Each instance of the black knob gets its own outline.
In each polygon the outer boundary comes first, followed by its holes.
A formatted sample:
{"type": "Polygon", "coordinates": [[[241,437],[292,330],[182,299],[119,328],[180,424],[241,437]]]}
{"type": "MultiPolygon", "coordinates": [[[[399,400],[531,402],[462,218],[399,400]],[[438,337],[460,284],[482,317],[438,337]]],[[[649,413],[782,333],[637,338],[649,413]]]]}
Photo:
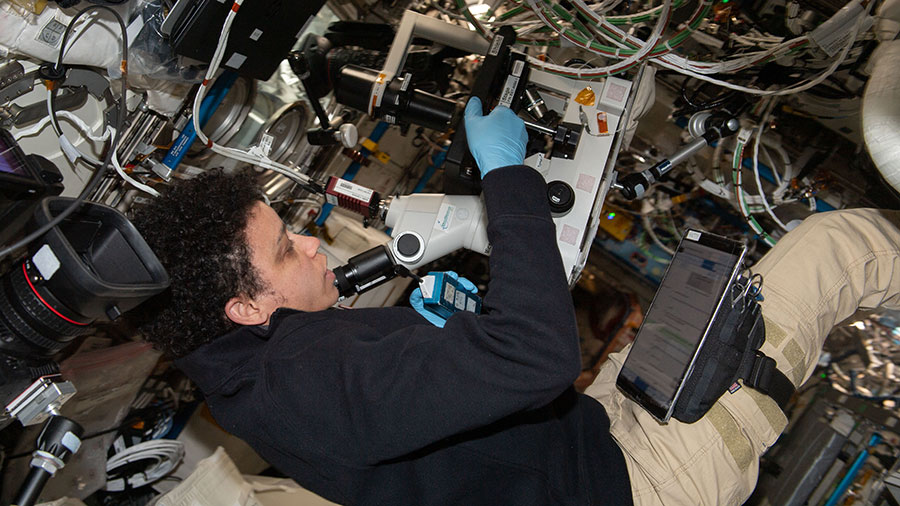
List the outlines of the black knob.
{"type": "Polygon", "coordinates": [[[573,189],[565,182],[558,180],[548,183],[547,188],[547,196],[551,211],[555,215],[561,215],[567,213],[574,206],[575,196],[573,189]]]}
{"type": "Polygon", "coordinates": [[[410,258],[414,257],[419,253],[421,246],[419,239],[412,234],[407,233],[400,236],[397,240],[397,252],[405,257],[410,258]]]}
{"type": "Polygon", "coordinates": [[[628,174],[617,181],[621,187],[620,192],[623,197],[628,200],[633,200],[642,197],[649,188],[650,184],[644,172],[628,174]]]}

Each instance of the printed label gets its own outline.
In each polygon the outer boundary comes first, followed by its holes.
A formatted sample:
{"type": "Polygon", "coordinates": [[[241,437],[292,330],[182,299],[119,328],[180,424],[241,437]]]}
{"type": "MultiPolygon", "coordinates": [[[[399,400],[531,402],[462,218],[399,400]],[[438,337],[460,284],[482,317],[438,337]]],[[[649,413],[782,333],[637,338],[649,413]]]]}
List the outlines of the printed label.
{"type": "Polygon", "coordinates": [[[50,280],[60,267],[60,263],[56,255],[48,244],[44,244],[35,254],[31,260],[45,280],[50,280]]]}
{"type": "Polygon", "coordinates": [[[52,18],[39,32],[36,37],[36,40],[45,44],[51,47],[57,47],[66,28],[66,25],[52,18]]]}
{"type": "Polygon", "coordinates": [[[235,69],[239,69],[246,60],[248,58],[244,55],[236,52],[234,52],[224,64],[227,67],[235,69]]]}
{"type": "Polygon", "coordinates": [[[473,313],[476,311],[477,307],[476,301],[473,299],[468,299],[467,302],[466,307],[466,311],[473,312],[473,313]]]}
{"type": "MultiPolygon", "coordinates": [[[[412,74],[407,72],[404,76],[403,82],[401,84],[401,91],[406,91],[410,83],[412,78],[412,74]]],[[[398,99],[399,101],[399,96],[398,99]]]]}
{"type": "Polygon", "coordinates": [[[387,85],[386,78],[386,74],[380,73],[376,79],[375,83],[372,88],[372,94],[368,113],[372,116],[374,114],[374,110],[381,105],[383,92],[387,85]]]}
{"type": "Polygon", "coordinates": [[[386,279],[386,276],[381,276],[363,285],[361,285],[357,287],[357,291],[360,292],[366,290],[368,287],[373,286],[381,282],[386,279]]]}
{"type": "Polygon", "coordinates": [[[500,35],[495,35],[493,39],[489,50],[487,55],[493,56],[497,56],[502,45],[504,40],[504,37],[500,35]]]}
{"type": "Polygon", "coordinates": [[[524,69],[524,61],[522,60],[518,60],[514,62],[513,66],[512,75],[517,77],[521,77],[522,72],[524,69]]]}
{"type": "Polygon", "coordinates": [[[456,292],[454,305],[459,311],[465,310],[467,298],[466,294],[459,290],[456,292]]]}
{"type": "Polygon", "coordinates": [[[518,85],[519,78],[512,75],[509,75],[504,86],[498,106],[499,105],[510,107],[515,96],[515,91],[518,85]]]}
{"type": "Polygon", "coordinates": [[[454,304],[455,299],[456,295],[456,290],[454,286],[447,282],[445,285],[443,296],[442,298],[450,304],[454,304]]]}
{"type": "Polygon", "coordinates": [[[339,193],[364,202],[369,202],[374,193],[374,191],[346,180],[339,179],[335,185],[334,192],[339,193]]]}
{"type": "Polygon", "coordinates": [[[263,134],[260,141],[259,146],[263,153],[266,157],[270,154],[274,138],[271,134],[263,134]]]}
{"type": "Polygon", "coordinates": [[[423,299],[428,299],[432,298],[434,289],[435,280],[435,276],[429,275],[424,277],[419,285],[422,293],[423,299]]]}
{"type": "Polygon", "coordinates": [[[443,203],[440,208],[435,222],[434,229],[440,230],[444,232],[448,232],[452,225],[453,220],[456,208],[455,206],[443,203]]]}
{"type": "Polygon", "coordinates": [[[263,32],[257,28],[252,32],[249,38],[254,41],[256,41],[262,36],[263,32]]]}
{"type": "Polygon", "coordinates": [[[700,238],[701,234],[697,231],[692,230],[687,233],[686,238],[686,239],[694,241],[698,241],[700,238]]]}

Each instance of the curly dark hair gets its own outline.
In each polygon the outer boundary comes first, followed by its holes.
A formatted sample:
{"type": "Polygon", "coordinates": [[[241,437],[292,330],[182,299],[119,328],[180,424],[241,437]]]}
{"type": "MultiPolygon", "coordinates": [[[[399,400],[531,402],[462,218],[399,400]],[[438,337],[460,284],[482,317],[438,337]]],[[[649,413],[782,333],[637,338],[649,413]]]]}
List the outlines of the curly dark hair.
{"type": "Polygon", "coordinates": [[[219,170],[212,170],[192,179],[178,182],[149,204],[137,210],[133,222],[168,272],[171,282],[169,288],[143,305],[135,319],[141,334],[158,349],[175,358],[184,356],[237,326],[227,318],[224,310],[226,302],[234,296],[245,295],[252,297],[258,295],[266,287],[252,264],[245,231],[255,203],[263,199],[253,173],[245,172],[229,176],[219,170]]]}

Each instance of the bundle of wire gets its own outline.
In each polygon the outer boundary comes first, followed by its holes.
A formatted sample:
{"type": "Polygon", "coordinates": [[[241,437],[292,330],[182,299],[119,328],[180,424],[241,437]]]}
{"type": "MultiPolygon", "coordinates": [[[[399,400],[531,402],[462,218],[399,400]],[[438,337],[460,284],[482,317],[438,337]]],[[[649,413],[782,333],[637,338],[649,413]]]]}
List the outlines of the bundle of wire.
{"type": "Polygon", "coordinates": [[[735,195],[738,208],[742,216],[751,228],[767,246],[773,246],[777,241],[773,236],[769,234],[751,214],[747,201],[747,196],[743,189],[743,184],[741,172],[741,166],[745,145],[749,141],[753,131],[743,127],[738,134],[738,141],[734,151],[733,164],[733,179],[735,195]]]}
{"type": "MultiPolygon", "coordinates": [[[[765,90],[743,86],[711,77],[716,74],[732,74],[808,48],[813,42],[810,35],[806,34],[787,40],[761,33],[756,33],[738,38],[738,43],[760,47],[764,50],[749,52],[717,62],[696,61],[677,55],[674,51],[696,31],[711,10],[712,2],[708,0],[700,1],[690,18],[679,31],[664,41],[659,42],[673,11],[680,3],[668,1],[653,9],[627,16],[604,16],[620,2],[606,0],[592,7],[581,0],[572,0],[571,5],[576,11],[575,15],[562,5],[551,0],[529,0],[486,23],[472,15],[464,0],[456,0],[457,6],[465,18],[482,35],[489,38],[492,32],[484,25],[507,24],[509,20],[529,11],[557,36],[557,40],[522,39],[523,44],[559,45],[562,40],[599,56],[622,61],[606,66],[584,68],[553,64],[532,56],[528,59],[533,65],[546,71],[578,79],[590,80],[626,71],[641,61],[647,60],[664,68],[730,89],[756,95],[784,95],[802,92],[821,83],[836,70],[845,59],[856,41],[860,29],[874,3],[869,1],[865,7],[857,0],[853,0],[826,22],[838,33],[837,39],[846,41],[839,55],[832,60],[825,70],[813,79],[777,90],[765,90]],[[619,25],[648,20],[659,17],[647,42],[622,30],[619,25]],[[605,45],[597,41],[598,37],[613,45],[605,45]]],[[[523,35],[534,32],[535,26],[530,23],[516,33],[523,35]]],[[[529,23],[521,20],[516,23],[529,23]]]]}
{"type": "Polygon", "coordinates": [[[127,489],[135,488],[154,483],[169,474],[181,461],[184,456],[184,446],[180,441],[160,439],[139,443],[120,452],[108,459],[106,467],[107,479],[105,490],[113,492],[123,491],[127,489]],[[139,468],[128,476],[118,476],[118,472],[126,467],[129,471],[139,468]],[[134,466],[140,462],[141,466],[134,466]]]}

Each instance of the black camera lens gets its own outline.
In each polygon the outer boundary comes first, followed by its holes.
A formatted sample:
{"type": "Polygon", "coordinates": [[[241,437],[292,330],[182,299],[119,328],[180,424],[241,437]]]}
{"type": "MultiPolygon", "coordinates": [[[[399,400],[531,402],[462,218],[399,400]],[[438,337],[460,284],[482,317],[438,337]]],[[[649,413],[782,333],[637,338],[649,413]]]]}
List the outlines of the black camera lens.
{"type": "Polygon", "coordinates": [[[39,290],[37,284],[40,277],[32,263],[26,260],[21,262],[0,279],[0,351],[20,357],[50,356],[60,351],[75,338],[88,332],[91,321],[80,317],[60,302],[50,293],[44,290],[39,290]]]}
{"type": "MultiPolygon", "coordinates": [[[[457,103],[451,100],[409,87],[409,83],[399,79],[394,79],[384,88],[380,104],[373,109],[372,115],[393,124],[409,123],[423,126],[438,131],[446,131],[454,121],[457,113],[457,103]]],[[[335,98],[340,103],[362,111],[368,111],[370,98],[379,78],[379,72],[354,65],[347,65],[341,69],[340,78],[335,88],[335,98]]]]}
{"type": "MultiPolygon", "coordinates": [[[[73,339],[90,331],[89,325],[94,322],[112,320],[168,286],[168,276],[156,257],[131,223],[118,211],[105,205],[87,202],[83,204],[73,213],[34,242],[28,256],[17,263],[0,278],[0,351],[23,358],[52,356],[67,346],[73,339]]],[[[43,199],[34,214],[31,226],[35,229],[50,221],[72,203],[72,199],[53,197],[43,199]]]]}
{"type": "Polygon", "coordinates": [[[333,270],[336,278],[335,283],[341,297],[348,297],[375,287],[395,277],[394,263],[385,247],[380,245],[349,259],[348,263],[333,270]]]}

